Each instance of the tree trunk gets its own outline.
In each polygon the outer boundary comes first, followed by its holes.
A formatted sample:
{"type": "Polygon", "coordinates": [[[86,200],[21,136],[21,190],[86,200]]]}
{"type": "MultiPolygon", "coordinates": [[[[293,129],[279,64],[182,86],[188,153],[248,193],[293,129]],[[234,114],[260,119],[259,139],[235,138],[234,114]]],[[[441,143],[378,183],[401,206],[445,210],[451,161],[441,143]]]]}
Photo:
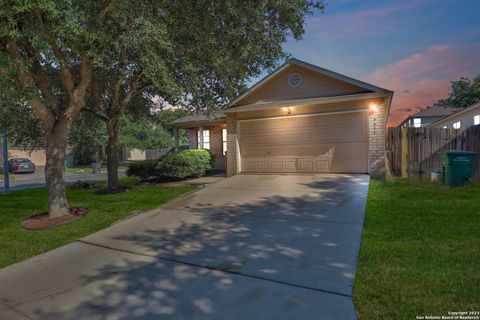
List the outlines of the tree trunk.
{"type": "Polygon", "coordinates": [[[48,192],[48,212],[50,217],[57,217],[69,213],[64,176],[64,163],[67,144],[67,125],[64,121],[58,120],[47,134],[46,149],[46,158],[45,175],[48,192]]]}
{"type": "Polygon", "coordinates": [[[120,118],[114,116],[107,121],[108,143],[106,150],[107,154],[107,161],[108,183],[108,190],[112,191],[118,188],[119,184],[118,173],[119,149],[118,146],[119,124],[120,118]]]}

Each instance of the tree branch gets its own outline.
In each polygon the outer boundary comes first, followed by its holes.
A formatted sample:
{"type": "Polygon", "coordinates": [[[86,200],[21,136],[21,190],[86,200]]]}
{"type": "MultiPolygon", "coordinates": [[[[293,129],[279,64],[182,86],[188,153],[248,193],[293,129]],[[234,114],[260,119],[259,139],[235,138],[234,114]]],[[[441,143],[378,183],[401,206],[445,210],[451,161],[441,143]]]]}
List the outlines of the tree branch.
{"type": "Polygon", "coordinates": [[[48,85],[50,77],[45,74],[38,60],[35,55],[33,46],[29,41],[27,44],[27,51],[29,58],[33,61],[32,66],[32,75],[35,81],[36,85],[40,90],[42,92],[42,96],[46,98],[52,107],[56,108],[58,101],[57,97],[53,93],[51,89],[48,85]]]}
{"type": "MultiPolygon", "coordinates": [[[[113,100],[114,112],[117,113],[121,111],[120,94],[121,94],[122,84],[124,80],[125,74],[125,65],[122,64],[119,69],[119,74],[114,86],[113,96],[113,100]]],[[[123,55],[126,53],[122,54],[123,55]]]]}
{"type": "Polygon", "coordinates": [[[43,18],[39,10],[35,7],[33,10],[42,28],[44,37],[49,45],[50,45],[55,56],[59,64],[64,84],[70,97],[72,96],[75,85],[72,74],[69,68],[64,54],[61,49],[58,45],[55,36],[46,30],[44,23],[43,18]]]}
{"type": "Polygon", "coordinates": [[[94,101],[95,105],[99,108],[102,113],[104,113],[107,111],[106,110],[105,106],[101,97],[101,93],[99,88],[97,84],[96,78],[94,72],[92,75],[92,79],[90,87],[93,101],[94,101]]]}
{"type": "Polygon", "coordinates": [[[122,103],[122,107],[125,108],[127,107],[131,100],[135,95],[137,92],[137,86],[141,78],[141,73],[138,74],[138,75],[133,78],[130,84],[130,88],[127,94],[123,100],[122,103]]]}
{"type": "Polygon", "coordinates": [[[82,111],[88,112],[99,118],[104,121],[108,121],[110,119],[103,113],[101,113],[96,111],[89,108],[83,108],[82,111]]]}
{"type": "Polygon", "coordinates": [[[92,59],[85,53],[81,55],[80,76],[78,84],[75,86],[69,105],[68,109],[71,109],[71,113],[70,111],[66,112],[71,116],[72,121],[74,117],[85,105],[85,97],[86,91],[90,84],[92,79],[93,73],[93,64],[92,59]]]}
{"type": "Polygon", "coordinates": [[[42,122],[47,130],[49,128],[54,124],[55,118],[42,102],[40,98],[37,94],[38,90],[36,86],[32,75],[29,70],[26,69],[23,64],[23,59],[18,49],[17,44],[15,39],[11,37],[5,37],[5,46],[9,55],[13,59],[15,67],[17,71],[17,76],[19,81],[24,88],[33,90],[32,96],[29,100],[30,105],[38,117],[42,122]]]}
{"type": "Polygon", "coordinates": [[[99,16],[100,18],[104,18],[113,7],[116,1],[114,0],[110,0],[112,1],[107,1],[102,7],[101,11],[99,12],[99,16]]]}

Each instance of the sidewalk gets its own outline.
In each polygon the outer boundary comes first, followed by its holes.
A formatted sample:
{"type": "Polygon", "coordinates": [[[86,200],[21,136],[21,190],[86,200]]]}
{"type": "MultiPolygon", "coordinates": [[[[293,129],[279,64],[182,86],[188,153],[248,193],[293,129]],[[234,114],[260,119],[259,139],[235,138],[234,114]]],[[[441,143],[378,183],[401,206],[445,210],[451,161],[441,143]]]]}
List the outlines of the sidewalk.
{"type": "MultiPolygon", "coordinates": [[[[14,174],[15,179],[10,181],[10,191],[45,187],[46,185],[45,179],[43,171],[39,171],[34,174],[14,174]]],[[[86,173],[82,174],[66,173],[65,180],[67,184],[73,183],[79,180],[84,181],[96,181],[107,180],[107,172],[103,173],[97,174],[92,174],[86,173]]],[[[4,183],[3,178],[0,182],[0,192],[4,192],[4,183]]],[[[121,177],[125,176],[125,171],[119,171],[119,176],[121,177]]]]}

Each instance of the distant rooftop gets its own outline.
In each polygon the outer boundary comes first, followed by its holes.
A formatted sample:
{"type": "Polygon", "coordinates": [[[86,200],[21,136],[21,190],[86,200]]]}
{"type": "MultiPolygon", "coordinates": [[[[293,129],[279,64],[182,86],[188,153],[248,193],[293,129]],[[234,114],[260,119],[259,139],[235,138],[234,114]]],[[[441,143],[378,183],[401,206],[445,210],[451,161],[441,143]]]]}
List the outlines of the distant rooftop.
{"type": "Polygon", "coordinates": [[[460,108],[456,108],[449,105],[438,104],[434,104],[434,105],[428,107],[416,113],[409,116],[409,118],[435,117],[440,116],[449,116],[461,110],[460,108]]]}
{"type": "Polygon", "coordinates": [[[199,113],[187,116],[174,120],[171,124],[175,126],[192,123],[193,122],[203,122],[206,124],[215,122],[220,121],[226,119],[226,115],[221,111],[217,111],[210,114],[199,113]]]}

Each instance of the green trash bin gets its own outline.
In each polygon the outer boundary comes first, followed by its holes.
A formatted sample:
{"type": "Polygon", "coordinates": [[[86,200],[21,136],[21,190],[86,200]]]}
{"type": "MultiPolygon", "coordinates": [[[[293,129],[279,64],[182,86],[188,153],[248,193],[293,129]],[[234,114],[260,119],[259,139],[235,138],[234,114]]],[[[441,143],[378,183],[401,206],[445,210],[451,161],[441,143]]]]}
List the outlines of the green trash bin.
{"type": "Polygon", "coordinates": [[[469,182],[471,180],[473,171],[473,166],[476,154],[475,152],[463,151],[451,150],[446,152],[442,157],[442,164],[444,171],[444,183],[449,186],[459,186],[469,182]]]}

